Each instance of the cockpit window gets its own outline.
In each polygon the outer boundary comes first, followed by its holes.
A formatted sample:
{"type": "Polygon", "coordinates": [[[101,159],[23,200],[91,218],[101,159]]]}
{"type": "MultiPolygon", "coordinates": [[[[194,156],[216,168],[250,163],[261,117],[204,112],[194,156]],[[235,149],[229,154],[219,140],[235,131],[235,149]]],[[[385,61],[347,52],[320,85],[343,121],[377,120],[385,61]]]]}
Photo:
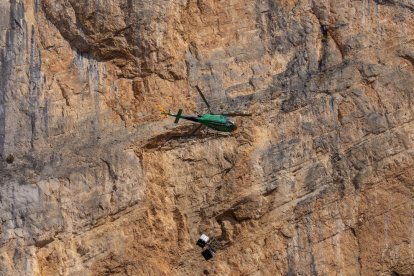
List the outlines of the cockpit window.
{"type": "Polygon", "coordinates": [[[226,118],[226,121],[229,123],[234,125],[235,124],[234,121],[230,120],[231,119],[226,118]]]}

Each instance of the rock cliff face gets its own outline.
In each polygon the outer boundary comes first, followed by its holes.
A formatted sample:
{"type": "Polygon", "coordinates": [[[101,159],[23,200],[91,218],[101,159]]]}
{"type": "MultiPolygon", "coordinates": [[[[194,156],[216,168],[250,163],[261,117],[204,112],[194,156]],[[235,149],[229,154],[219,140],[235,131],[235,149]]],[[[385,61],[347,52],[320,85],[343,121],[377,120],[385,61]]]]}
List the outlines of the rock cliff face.
{"type": "Polygon", "coordinates": [[[86,0],[0,0],[0,275],[394,275],[413,275],[414,267],[414,4],[412,0],[373,0],[351,1],[317,0],[86,0]],[[194,125],[184,122],[177,125],[159,115],[158,104],[190,113],[206,110],[194,86],[201,86],[215,112],[239,110],[254,113],[253,117],[237,118],[238,130],[230,135],[207,131],[188,137],[194,125]],[[201,232],[216,237],[223,247],[212,261],[204,261],[195,242],[201,232]]]}

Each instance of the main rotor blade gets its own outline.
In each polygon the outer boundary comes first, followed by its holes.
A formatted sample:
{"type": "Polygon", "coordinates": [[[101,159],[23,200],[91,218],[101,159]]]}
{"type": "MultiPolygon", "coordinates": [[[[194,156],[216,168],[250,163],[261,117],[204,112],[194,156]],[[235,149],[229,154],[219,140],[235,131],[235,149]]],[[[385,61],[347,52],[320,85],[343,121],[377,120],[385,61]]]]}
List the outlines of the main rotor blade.
{"type": "Polygon", "coordinates": [[[207,106],[208,109],[211,114],[211,111],[210,106],[201,90],[197,84],[196,86],[195,86],[200,95],[207,106]]]}
{"type": "Polygon", "coordinates": [[[252,116],[252,114],[246,113],[226,113],[222,114],[218,114],[221,115],[230,117],[243,116],[247,117],[248,116],[252,116]]]}

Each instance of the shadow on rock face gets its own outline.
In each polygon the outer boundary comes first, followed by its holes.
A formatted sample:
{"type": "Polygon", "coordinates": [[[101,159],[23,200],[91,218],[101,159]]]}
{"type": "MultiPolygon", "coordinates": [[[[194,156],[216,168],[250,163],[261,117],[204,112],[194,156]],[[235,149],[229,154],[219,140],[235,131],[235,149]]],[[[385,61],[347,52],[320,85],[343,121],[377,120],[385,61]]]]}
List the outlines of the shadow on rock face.
{"type": "Polygon", "coordinates": [[[148,150],[159,149],[170,149],[194,143],[203,143],[207,140],[215,139],[230,136],[229,134],[225,134],[213,131],[214,130],[205,130],[194,133],[192,133],[195,127],[194,125],[189,125],[185,126],[180,126],[168,132],[154,137],[148,140],[148,141],[143,148],[148,150]]]}

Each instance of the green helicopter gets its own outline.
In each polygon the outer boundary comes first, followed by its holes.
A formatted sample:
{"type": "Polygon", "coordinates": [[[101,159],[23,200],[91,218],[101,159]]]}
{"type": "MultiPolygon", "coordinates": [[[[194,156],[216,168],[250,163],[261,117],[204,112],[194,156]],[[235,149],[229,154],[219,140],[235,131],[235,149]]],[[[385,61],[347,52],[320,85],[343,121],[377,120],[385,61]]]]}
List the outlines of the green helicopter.
{"type": "Polygon", "coordinates": [[[182,115],[183,110],[181,109],[178,110],[177,114],[173,114],[161,107],[160,108],[162,115],[168,116],[175,117],[174,123],[178,123],[180,119],[183,119],[199,123],[201,124],[192,132],[194,133],[203,126],[222,132],[232,132],[236,130],[237,126],[234,121],[231,120],[227,117],[246,116],[250,116],[253,114],[239,113],[215,114],[211,111],[210,106],[200,88],[196,84],[196,88],[206,105],[208,109],[209,113],[193,116],[195,115],[182,115]]]}

